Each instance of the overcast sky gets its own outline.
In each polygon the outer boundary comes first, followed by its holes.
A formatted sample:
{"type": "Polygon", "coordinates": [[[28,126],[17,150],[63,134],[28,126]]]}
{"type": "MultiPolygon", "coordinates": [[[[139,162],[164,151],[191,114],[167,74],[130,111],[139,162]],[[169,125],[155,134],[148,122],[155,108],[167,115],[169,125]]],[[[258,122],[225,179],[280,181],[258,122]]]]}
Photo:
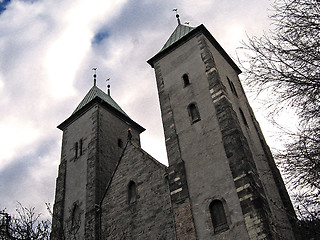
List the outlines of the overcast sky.
{"type": "MultiPolygon", "coordinates": [[[[154,157],[162,162],[166,163],[166,157],[157,92],[153,69],[145,62],[160,50],[175,28],[177,24],[173,8],[178,8],[182,23],[188,21],[192,27],[203,23],[231,57],[236,58],[236,49],[241,46],[240,41],[246,39],[246,35],[261,35],[263,30],[269,30],[268,16],[269,0],[199,0],[195,1],[187,0],[138,0],[134,1],[120,0],[0,0],[0,117],[0,210],[4,208],[12,212],[18,200],[25,206],[34,206],[38,211],[46,213],[44,202],[53,203],[57,173],[59,163],[62,132],[55,127],[69,117],[93,84],[92,75],[92,68],[97,66],[97,84],[101,89],[106,90],[106,79],[111,78],[111,95],[114,99],[131,118],[147,129],[141,136],[143,148],[154,157]]],[[[263,122],[261,113],[256,112],[257,119],[263,122]]],[[[270,129],[265,129],[262,123],[262,129],[267,137],[270,129]]]]}

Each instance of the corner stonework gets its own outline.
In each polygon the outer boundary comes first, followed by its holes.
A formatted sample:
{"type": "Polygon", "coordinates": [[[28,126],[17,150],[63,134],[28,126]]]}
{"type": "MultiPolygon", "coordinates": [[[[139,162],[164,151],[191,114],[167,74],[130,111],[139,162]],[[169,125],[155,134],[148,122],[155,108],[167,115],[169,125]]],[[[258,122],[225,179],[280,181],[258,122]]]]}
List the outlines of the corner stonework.
{"type": "Polygon", "coordinates": [[[159,65],[155,64],[154,68],[156,77],[162,115],[163,126],[165,130],[165,140],[168,158],[169,159],[168,176],[170,194],[172,205],[177,239],[188,239],[193,240],[197,239],[196,229],[194,223],[187,181],[184,162],[181,159],[181,155],[178,134],[177,136],[174,118],[169,96],[165,94],[164,87],[164,83],[159,65]]]}
{"type": "Polygon", "coordinates": [[[183,161],[179,162],[180,163],[173,164],[168,167],[168,176],[170,194],[171,198],[172,208],[174,216],[176,232],[177,239],[181,239],[182,240],[186,239],[191,240],[196,240],[197,236],[195,227],[193,217],[190,199],[189,194],[184,163],[183,161]]]}
{"type": "Polygon", "coordinates": [[[223,144],[227,156],[229,160],[229,165],[234,181],[243,214],[246,227],[251,240],[260,239],[274,239],[268,226],[271,226],[270,210],[266,201],[266,197],[259,178],[252,154],[246,139],[242,131],[236,114],[228,97],[225,87],[222,82],[211,52],[204,36],[200,35],[198,38],[198,42],[201,52],[201,57],[206,69],[206,73],[213,105],[215,109],[216,114],[222,135],[223,144]]]}

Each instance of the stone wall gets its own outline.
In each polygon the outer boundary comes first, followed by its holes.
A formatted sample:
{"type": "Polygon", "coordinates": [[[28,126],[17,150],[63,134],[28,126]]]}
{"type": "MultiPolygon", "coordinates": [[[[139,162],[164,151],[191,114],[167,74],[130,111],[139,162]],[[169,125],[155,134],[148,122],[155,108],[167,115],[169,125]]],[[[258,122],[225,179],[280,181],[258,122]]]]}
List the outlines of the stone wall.
{"type": "Polygon", "coordinates": [[[277,168],[271,153],[264,138],[261,130],[246,96],[238,75],[213,45],[209,43],[207,46],[214,60],[215,67],[219,74],[219,81],[224,85],[224,95],[229,101],[239,123],[242,134],[245,138],[258,175],[260,184],[265,196],[265,200],[269,210],[267,210],[270,224],[270,230],[275,238],[286,239],[294,239],[292,226],[295,226],[296,219],[292,204],[289,197],[279,171],[277,168]],[[234,88],[234,91],[230,85],[230,81],[234,88]]]}
{"type": "Polygon", "coordinates": [[[174,219],[172,215],[170,197],[169,186],[166,177],[166,167],[155,160],[136,145],[129,142],[122,158],[111,181],[102,204],[101,210],[102,214],[101,218],[102,226],[102,239],[111,239],[115,240],[120,239],[175,239],[174,226],[174,219]],[[135,201],[130,203],[128,199],[128,186],[130,181],[134,181],[136,185],[136,190],[137,196],[135,201]]]}

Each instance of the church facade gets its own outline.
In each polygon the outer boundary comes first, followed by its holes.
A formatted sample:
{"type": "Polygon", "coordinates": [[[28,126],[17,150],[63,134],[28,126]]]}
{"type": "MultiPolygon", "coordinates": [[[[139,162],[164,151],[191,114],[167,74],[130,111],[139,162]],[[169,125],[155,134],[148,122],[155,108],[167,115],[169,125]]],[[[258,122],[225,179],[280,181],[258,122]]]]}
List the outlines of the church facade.
{"type": "Polygon", "coordinates": [[[201,25],[195,28],[179,24],[163,47],[148,63],[154,68],[158,90],[169,166],[160,163],[141,148],[139,136],[145,129],[130,118],[110,96],[94,85],[87,94],[70,117],[57,127],[63,131],[61,158],[56,186],[56,193],[53,214],[51,239],[197,239],[201,240],[214,239],[295,239],[295,213],[284,184],[256,119],[246,97],[238,76],[242,72],[205,27],[201,25]]]}

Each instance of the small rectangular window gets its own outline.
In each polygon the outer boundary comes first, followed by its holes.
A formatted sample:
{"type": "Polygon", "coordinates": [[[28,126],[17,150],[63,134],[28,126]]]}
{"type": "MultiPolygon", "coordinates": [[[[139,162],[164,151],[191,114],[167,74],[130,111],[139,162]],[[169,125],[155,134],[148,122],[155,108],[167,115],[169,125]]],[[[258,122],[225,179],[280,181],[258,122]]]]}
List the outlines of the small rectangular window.
{"type": "Polygon", "coordinates": [[[238,95],[235,87],[232,81],[227,77],[228,82],[231,90],[233,94],[237,97],[238,97],[238,95]]]}
{"type": "Polygon", "coordinates": [[[78,142],[76,142],[75,145],[75,158],[78,158],[78,142]]]}
{"type": "Polygon", "coordinates": [[[239,111],[242,118],[243,122],[244,123],[247,128],[248,126],[248,124],[244,114],[241,108],[239,108],[239,111]]]}
{"type": "Polygon", "coordinates": [[[128,185],[128,203],[131,204],[135,203],[137,199],[137,194],[136,183],[134,181],[130,181],[128,185]]]}
{"type": "Polygon", "coordinates": [[[79,142],[80,143],[79,146],[80,144],[79,153],[80,157],[83,153],[83,142],[82,138],[79,142]]]}
{"type": "Polygon", "coordinates": [[[190,80],[188,74],[184,74],[182,77],[184,86],[185,87],[189,85],[190,85],[190,80]]]}
{"type": "Polygon", "coordinates": [[[196,103],[191,103],[190,105],[189,103],[188,110],[189,116],[191,120],[191,123],[194,123],[201,120],[200,117],[199,111],[197,107],[196,103]]]}
{"type": "Polygon", "coordinates": [[[118,146],[119,148],[123,148],[123,143],[122,139],[119,138],[118,141],[118,146]]]}

